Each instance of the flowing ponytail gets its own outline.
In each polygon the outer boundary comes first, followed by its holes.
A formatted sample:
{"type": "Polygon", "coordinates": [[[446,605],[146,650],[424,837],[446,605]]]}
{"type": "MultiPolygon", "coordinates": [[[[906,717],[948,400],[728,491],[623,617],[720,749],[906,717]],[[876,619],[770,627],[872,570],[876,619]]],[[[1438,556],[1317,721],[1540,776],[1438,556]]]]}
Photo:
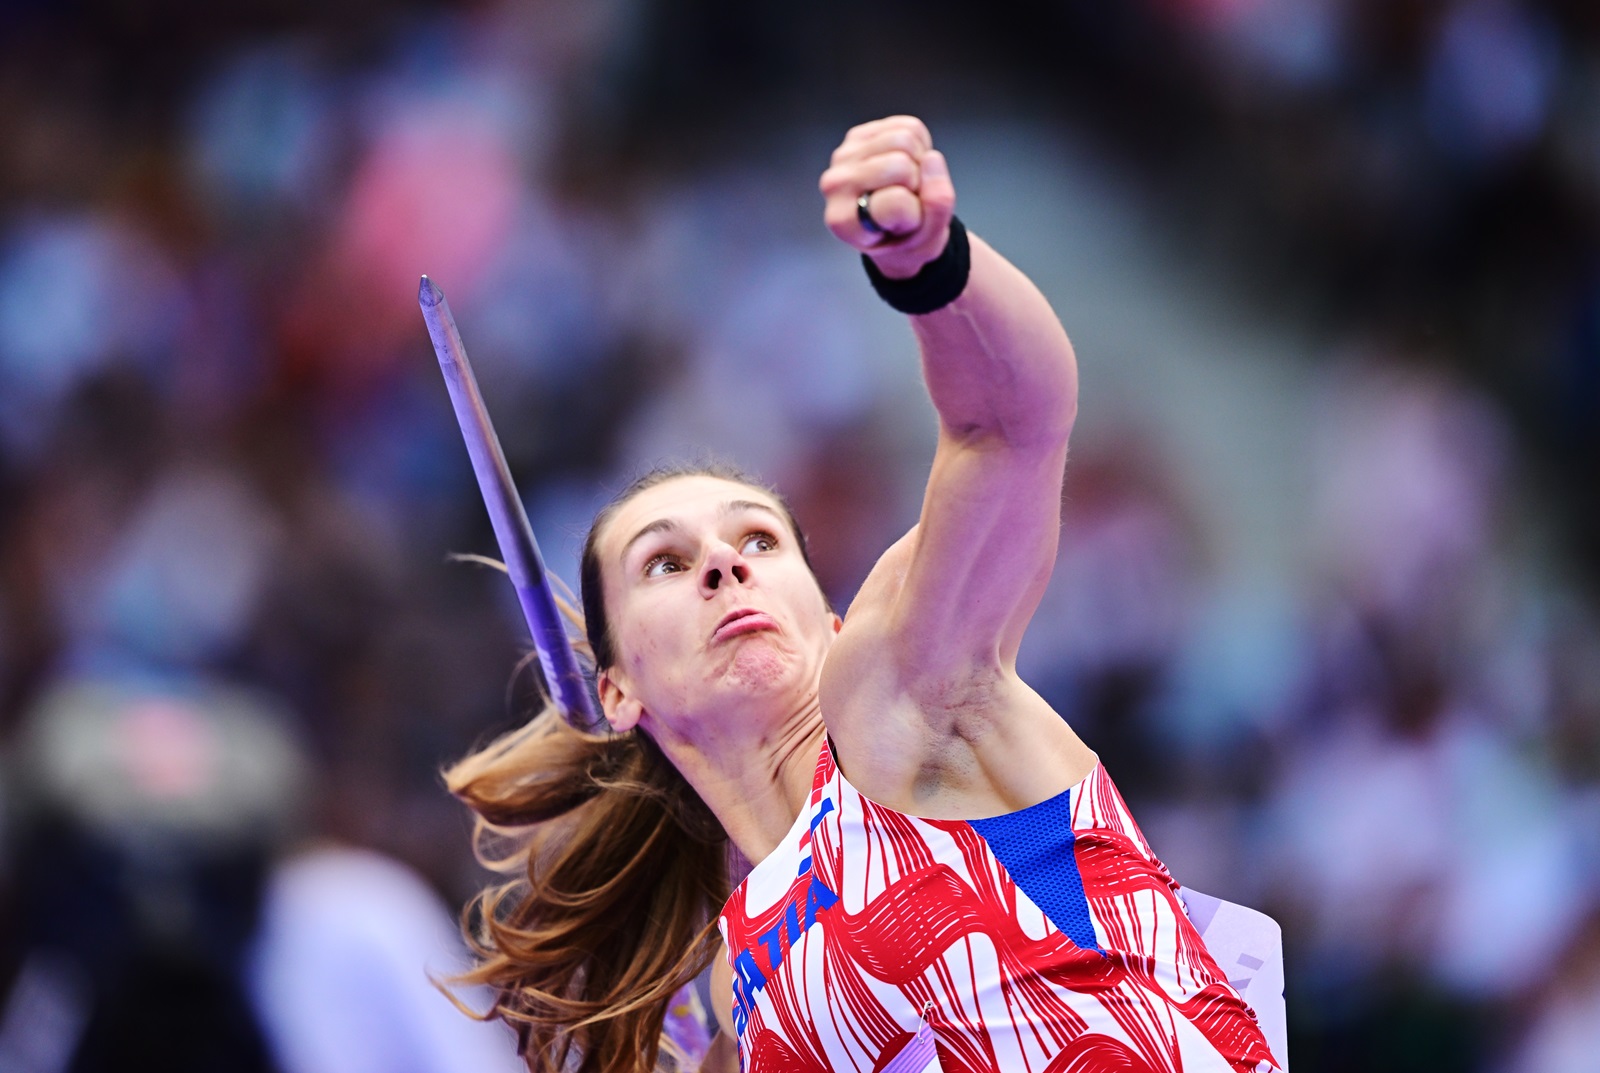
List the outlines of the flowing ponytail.
{"type": "MultiPolygon", "coordinates": [[[[496,1000],[479,1018],[504,1020],[517,1029],[523,1056],[533,1073],[647,1073],[658,1066],[665,1013],[673,995],[697,976],[720,948],[713,924],[730,891],[728,837],[711,811],[646,733],[593,735],[574,730],[548,704],[530,722],[453,765],[445,774],[447,788],[476,812],[474,843],[480,862],[506,878],[479,894],[466,908],[463,927],[478,963],[457,982],[489,986],[496,1000]]],[[[585,544],[581,567],[583,616],[565,609],[587,638],[585,657],[597,668],[610,667],[616,655],[602,596],[598,538],[615,509],[643,490],[679,477],[705,475],[766,489],[730,466],[706,465],[657,469],[632,483],[597,515],[585,544]]],[[[783,508],[805,554],[804,538],[781,497],[783,508]]]]}

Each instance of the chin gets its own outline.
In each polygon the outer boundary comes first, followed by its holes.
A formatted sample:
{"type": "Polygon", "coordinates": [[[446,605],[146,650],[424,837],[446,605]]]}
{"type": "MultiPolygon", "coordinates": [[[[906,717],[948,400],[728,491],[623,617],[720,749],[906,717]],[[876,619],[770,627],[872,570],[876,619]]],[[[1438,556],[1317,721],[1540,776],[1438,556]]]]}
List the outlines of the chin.
{"type": "Polygon", "coordinates": [[[724,672],[724,682],[747,693],[769,693],[787,691],[794,688],[800,669],[793,654],[771,645],[761,644],[748,644],[740,647],[724,672]]]}

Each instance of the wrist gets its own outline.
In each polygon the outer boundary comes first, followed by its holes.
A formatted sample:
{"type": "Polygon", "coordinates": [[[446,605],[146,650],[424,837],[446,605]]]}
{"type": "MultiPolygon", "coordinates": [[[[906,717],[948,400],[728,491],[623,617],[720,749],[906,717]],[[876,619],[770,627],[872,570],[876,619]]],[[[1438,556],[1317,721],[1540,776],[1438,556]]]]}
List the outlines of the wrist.
{"type": "Polygon", "coordinates": [[[925,263],[915,272],[902,278],[885,272],[873,259],[863,253],[862,260],[873,288],[884,301],[898,311],[912,315],[926,314],[942,308],[957,298],[964,291],[970,272],[970,247],[965,229],[957,217],[952,216],[947,241],[939,256],[925,263]]]}

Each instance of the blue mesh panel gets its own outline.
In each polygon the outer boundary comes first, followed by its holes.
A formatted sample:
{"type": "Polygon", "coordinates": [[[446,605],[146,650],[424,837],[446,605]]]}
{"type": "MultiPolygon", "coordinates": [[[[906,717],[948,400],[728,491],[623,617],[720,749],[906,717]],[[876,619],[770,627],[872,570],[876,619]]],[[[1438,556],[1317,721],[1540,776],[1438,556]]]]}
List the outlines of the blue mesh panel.
{"type": "Polygon", "coordinates": [[[1080,873],[1074,854],[1075,837],[1071,824],[1071,791],[1009,815],[967,822],[987,841],[993,853],[1023,891],[1067,937],[1082,949],[1101,951],[1094,933],[1080,873]]]}

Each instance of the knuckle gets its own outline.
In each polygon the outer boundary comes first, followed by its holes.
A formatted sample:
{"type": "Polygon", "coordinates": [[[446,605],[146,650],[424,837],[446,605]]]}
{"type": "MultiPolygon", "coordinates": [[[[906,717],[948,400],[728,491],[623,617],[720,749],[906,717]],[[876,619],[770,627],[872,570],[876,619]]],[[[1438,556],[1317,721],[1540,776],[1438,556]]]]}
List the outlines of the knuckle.
{"type": "Polygon", "coordinates": [[[898,185],[905,187],[910,196],[920,185],[920,169],[916,161],[907,154],[897,154],[898,158],[892,171],[892,179],[898,185]]]}
{"type": "Polygon", "coordinates": [[[919,117],[901,114],[889,118],[898,132],[902,132],[920,143],[931,144],[931,136],[926,125],[919,117]]]}
{"type": "Polygon", "coordinates": [[[917,156],[923,148],[914,132],[906,129],[895,130],[891,135],[892,144],[898,149],[913,157],[917,156]]]}
{"type": "Polygon", "coordinates": [[[902,149],[894,149],[882,155],[885,170],[898,175],[911,173],[916,167],[916,161],[910,153],[902,149]]]}

